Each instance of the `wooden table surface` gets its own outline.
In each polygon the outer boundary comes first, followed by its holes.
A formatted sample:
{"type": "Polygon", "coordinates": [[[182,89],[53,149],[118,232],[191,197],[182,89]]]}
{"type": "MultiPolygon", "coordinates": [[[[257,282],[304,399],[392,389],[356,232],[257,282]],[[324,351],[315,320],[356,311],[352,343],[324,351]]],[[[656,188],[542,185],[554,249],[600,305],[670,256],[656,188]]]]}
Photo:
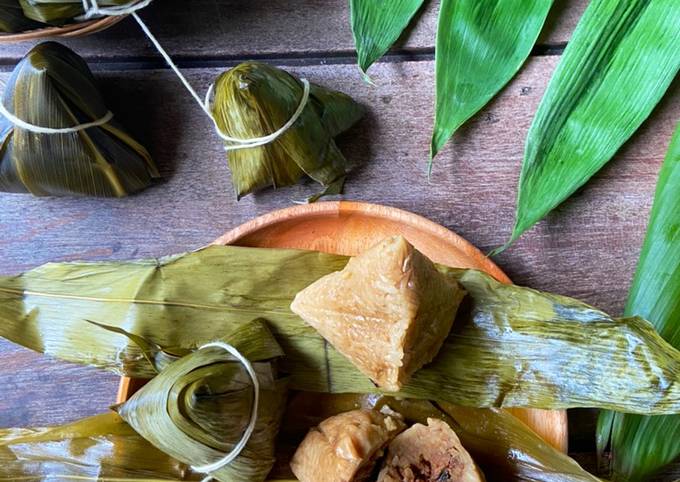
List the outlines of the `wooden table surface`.
{"type": "MultiPolygon", "coordinates": [[[[558,0],[533,55],[510,85],[460,132],[436,160],[433,176],[428,181],[425,169],[433,117],[433,46],[438,2],[430,1],[416,27],[371,72],[375,86],[364,83],[356,67],[345,0],[190,0],[158,1],[141,14],[167,50],[175,56],[191,83],[201,92],[226,68],[246,59],[258,59],[278,65],[310,80],[348,93],[368,107],[368,116],[338,141],[344,153],[362,166],[350,176],[343,198],[384,204],[415,212],[454,230],[485,251],[504,243],[510,233],[524,140],[533,115],[576,22],[587,4],[587,0],[558,0]]],[[[89,61],[116,116],[150,149],[164,177],[162,182],[140,194],[124,199],[37,198],[0,193],[0,274],[15,274],[49,261],[119,259],[164,255],[198,248],[250,218],[290,204],[316,189],[311,184],[235,199],[223,149],[206,118],[162,61],[130,18],[110,30],[91,37],[65,42],[89,61]]],[[[644,233],[659,168],[680,111],[679,81],[675,83],[651,117],[600,174],[496,260],[516,283],[577,297],[616,315],[622,311],[644,233]]],[[[50,360],[0,340],[0,427],[58,424],[106,410],[115,397],[118,380],[114,375],[50,360]]],[[[595,411],[574,410],[570,412],[570,451],[587,467],[593,469],[595,411]]],[[[5,81],[18,60],[30,49],[31,43],[0,47],[0,81],[5,81]]],[[[670,481],[680,476],[680,463],[657,480],[670,481]]]]}

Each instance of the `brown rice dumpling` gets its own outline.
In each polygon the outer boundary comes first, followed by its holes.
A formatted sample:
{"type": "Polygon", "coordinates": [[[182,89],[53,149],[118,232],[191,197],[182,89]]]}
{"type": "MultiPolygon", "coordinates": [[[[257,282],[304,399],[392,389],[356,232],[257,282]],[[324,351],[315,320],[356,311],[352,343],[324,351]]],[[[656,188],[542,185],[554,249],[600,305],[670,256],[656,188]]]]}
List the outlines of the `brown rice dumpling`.
{"type": "Polygon", "coordinates": [[[373,472],[376,462],[383,454],[384,449],[393,437],[406,428],[398,415],[381,413],[375,410],[353,410],[329,418],[320,423],[318,427],[311,429],[295,453],[291,462],[291,468],[296,477],[302,482],[359,482],[367,479],[373,472]]]}
{"type": "Polygon", "coordinates": [[[389,445],[383,468],[378,477],[378,482],[484,482],[484,477],[469,454],[462,445],[458,437],[448,424],[440,420],[428,418],[428,425],[416,424],[394,438],[389,445]]]}
{"type": "Polygon", "coordinates": [[[434,358],[450,330],[460,303],[465,293],[456,281],[441,274],[430,260],[417,250],[403,237],[397,236],[386,239],[364,253],[350,260],[344,270],[326,275],[296,295],[291,308],[380,387],[389,391],[397,391],[415,371],[434,358]]]}
{"type": "Polygon", "coordinates": [[[85,195],[103,197],[121,197],[145,189],[159,174],[147,150],[130,136],[114,118],[103,123],[73,132],[36,132],[35,126],[56,130],[75,128],[82,125],[105,121],[111,115],[85,61],[67,47],[54,42],[47,42],[34,47],[18,64],[8,82],[2,100],[7,111],[30,126],[15,125],[14,121],[0,115],[0,191],[32,194],[38,196],[85,195]]]}
{"type": "MultiPolygon", "coordinates": [[[[321,194],[310,197],[310,202],[325,194],[340,194],[347,174],[354,166],[342,155],[333,138],[353,126],[364,114],[363,107],[345,94],[310,83],[309,98],[300,116],[284,134],[265,145],[229,151],[228,158],[234,188],[238,198],[268,187],[276,188],[293,185],[306,176],[322,185],[324,190],[321,194]]],[[[222,74],[215,83],[215,93],[212,113],[221,132],[233,138],[242,139],[252,139],[270,135],[286,125],[300,106],[304,91],[304,86],[300,79],[285,71],[266,64],[255,62],[245,62],[222,74]]]]}

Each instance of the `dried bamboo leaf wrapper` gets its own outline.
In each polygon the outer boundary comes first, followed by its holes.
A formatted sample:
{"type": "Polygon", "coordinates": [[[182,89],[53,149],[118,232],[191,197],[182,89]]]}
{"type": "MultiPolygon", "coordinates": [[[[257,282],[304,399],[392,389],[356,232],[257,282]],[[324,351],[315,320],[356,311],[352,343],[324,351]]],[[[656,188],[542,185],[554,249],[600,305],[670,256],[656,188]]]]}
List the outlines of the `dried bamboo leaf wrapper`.
{"type": "MultiPolygon", "coordinates": [[[[15,125],[0,115],[0,191],[30,193],[37,196],[56,195],[124,196],[148,187],[159,174],[146,149],[126,133],[114,119],[102,125],[70,133],[49,134],[36,132],[15,125]]],[[[76,53],[57,43],[49,42],[34,47],[16,67],[5,89],[3,101],[8,110],[20,119],[33,125],[55,129],[69,128],[104,118],[109,111],[96,85],[95,80],[86,63],[76,53]]]]}
{"type": "MultiPolygon", "coordinates": [[[[78,20],[77,17],[81,16],[85,13],[82,0],[19,0],[24,12],[27,17],[40,22],[56,25],[60,25],[78,20]]],[[[100,7],[122,6],[130,3],[130,0],[97,0],[100,7]]]]}
{"type": "Polygon", "coordinates": [[[0,33],[15,33],[40,28],[45,25],[29,19],[25,16],[18,0],[0,0],[0,33]]]}
{"type": "MultiPolygon", "coordinates": [[[[311,84],[309,100],[298,120],[279,138],[265,145],[230,151],[228,157],[234,188],[239,198],[267,187],[277,188],[295,184],[305,175],[327,188],[343,182],[346,175],[353,167],[338,149],[333,138],[353,125],[363,116],[364,109],[347,95],[311,84]]],[[[254,62],[246,62],[222,74],[216,81],[213,113],[220,130],[229,136],[241,139],[259,138],[275,132],[289,121],[300,104],[304,90],[301,81],[287,72],[265,64],[254,62]]]]}
{"type": "MultiPolygon", "coordinates": [[[[253,387],[240,362],[235,360],[219,347],[205,347],[171,364],[126,402],[115,409],[123,419],[156,447],[173,457],[194,467],[215,463],[234,448],[247,427],[253,402],[253,387]]],[[[278,376],[274,360],[283,354],[263,322],[256,321],[243,325],[226,337],[227,341],[252,363],[258,377],[260,398],[255,429],[243,451],[228,465],[210,473],[215,479],[225,482],[251,482],[264,480],[274,464],[275,441],[286,402],[287,380],[278,376]],[[263,344],[260,339],[269,340],[263,344]]]]}
{"type": "MultiPolygon", "coordinates": [[[[0,278],[0,335],[20,344],[66,360],[93,365],[138,378],[150,378],[156,374],[137,347],[122,336],[83,321],[90,320],[125,329],[169,350],[194,349],[233,326],[261,317],[265,319],[286,355],[282,365],[291,376],[291,389],[326,392],[376,392],[375,386],[288,308],[296,293],[326,274],[342,269],[349,258],[309,251],[214,246],[196,252],[155,260],[115,263],[75,263],[49,264],[19,276],[0,278]]],[[[639,413],[668,414],[680,412],[680,353],[664,342],[647,322],[636,317],[618,320],[576,300],[520,287],[502,285],[479,271],[439,268],[457,280],[469,294],[468,307],[463,306],[452,331],[436,359],[416,373],[401,393],[405,396],[441,400],[472,407],[515,406],[542,408],[599,407],[639,413]]]]}
{"type": "Polygon", "coordinates": [[[115,413],[111,412],[56,427],[32,429],[0,429],[0,481],[13,482],[19,481],[44,482],[59,480],[72,480],[95,481],[113,479],[128,482],[151,482],[173,480],[202,480],[200,474],[191,474],[186,465],[179,462],[156,448],[137,433],[115,413]]]}

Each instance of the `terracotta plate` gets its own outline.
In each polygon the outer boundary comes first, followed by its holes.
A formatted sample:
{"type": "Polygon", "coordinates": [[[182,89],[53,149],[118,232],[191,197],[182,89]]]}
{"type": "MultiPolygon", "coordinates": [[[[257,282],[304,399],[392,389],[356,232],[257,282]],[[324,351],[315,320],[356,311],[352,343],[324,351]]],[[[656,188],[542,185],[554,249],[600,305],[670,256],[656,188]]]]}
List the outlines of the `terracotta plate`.
{"type": "MultiPolygon", "coordinates": [[[[509,278],[489,259],[467,241],[449,230],[415,214],[389,207],[357,202],[323,202],[313,204],[296,206],[266,214],[238,227],[216,240],[214,244],[230,244],[243,246],[309,249],[346,255],[356,255],[386,237],[401,233],[417,248],[437,263],[458,267],[473,268],[483,270],[503,282],[510,282],[509,278]]],[[[526,410],[519,409],[511,411],[523,420],[548,442],[562,451],[567,451],[567,417],[565,411],[526,410]]],[[[124,401],[137,388],[129,380],[123,379],[118,401],[124,401]]]]}

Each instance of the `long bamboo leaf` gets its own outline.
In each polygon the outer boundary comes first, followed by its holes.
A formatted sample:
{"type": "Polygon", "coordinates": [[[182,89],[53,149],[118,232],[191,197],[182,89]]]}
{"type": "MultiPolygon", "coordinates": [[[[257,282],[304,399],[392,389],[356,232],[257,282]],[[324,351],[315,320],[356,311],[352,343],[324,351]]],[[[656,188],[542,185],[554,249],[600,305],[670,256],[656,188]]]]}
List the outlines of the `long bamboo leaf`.
{"type": "Polygon", "coordinates": [[[200,474],[190,475],[186,466],[157,449],[137,433],[115,413],[111,412],[57,427],[30,429],[0,429],[0,481],[6,482],[99,481],[149,482],[173,480],[202,480],[200,474]]]}
{"type": "Polygon", "coordinates": [[[677,51],[680,40],[680,3],[675,0],[593,0],[582,17],[543,98],[528,135],[519,185],[516,220],[509,244],[577,190],[608,161],[649,115],[667,89],[680,67],[680,57],[677,51]]]}
{"type": "Polygon", "coordinates": [[[359,66],[364,75],[372,64],[385,54],[406,28],[422,5],[425,0],[350,0],[351,24],[357,52],[359,66]]]}
{"type": "Polygon", "coordinates": [[[436,44],[436,98],[435,121],[431,150],[431,157],[435,156],[457,129],[484,106],[517,72],[531,52],[552,4],[553,0],[442,0],[436,44]]]}
{"type": "MultiPolygon", "coordinates": [[[[70,361],[104,367],[117,373],[144,378],[156,375],[141,350],[123,336],[85,321],[90,320],[123,329],[170,350],[196,348],[238,323],[261,317],[267,320],[286,355],[283,365],[291,375],[291,389],[327,392],[376,392],[375,386],[288,308],[296,293],[324,275],[345,267],[348,257],[305,251],[213,246],[196,252],[160,259],[126,262],[49,264],[19,276],[0,279],[0,335],[27,347],[70,361]]],[[[680,353],[663,341],[648,322],[638,318],[615,319],[576,300],[520,287],[504,285],[479,272],[441,267],[442,271],[458,280],[469,294],[468,309],[461,311],[447,340],[434,362],[417,372],[401,394],[410,397],[436,399],[469,406],[527,406],[539,408],[598,407],[641,413],[667,414],[680,412],[680,353]]]]}
{"type": "Polygon", "coordinates": [[[0,32],[8,33],[12,33],[25,31],[40,28],[44,25],[38,22],[28,19],[24,14],[18,0],[0,0],[0,32]]]}
{"type": "MultiPolygon", "coordinates": [[[[626,308],[626,313],[644,316],[650,320],[663,338],[675,347],[680,349],[680,124],[678,124],[660,173],[647,233],[626,308]]],[[[601,414],[598,431],[599,448],[601,452],[611,436],[615,480],[638,481],[647,480],[653,473],[680,456],[680,416],[646,417],[635,415],[608,412],[601,414]]]]}

